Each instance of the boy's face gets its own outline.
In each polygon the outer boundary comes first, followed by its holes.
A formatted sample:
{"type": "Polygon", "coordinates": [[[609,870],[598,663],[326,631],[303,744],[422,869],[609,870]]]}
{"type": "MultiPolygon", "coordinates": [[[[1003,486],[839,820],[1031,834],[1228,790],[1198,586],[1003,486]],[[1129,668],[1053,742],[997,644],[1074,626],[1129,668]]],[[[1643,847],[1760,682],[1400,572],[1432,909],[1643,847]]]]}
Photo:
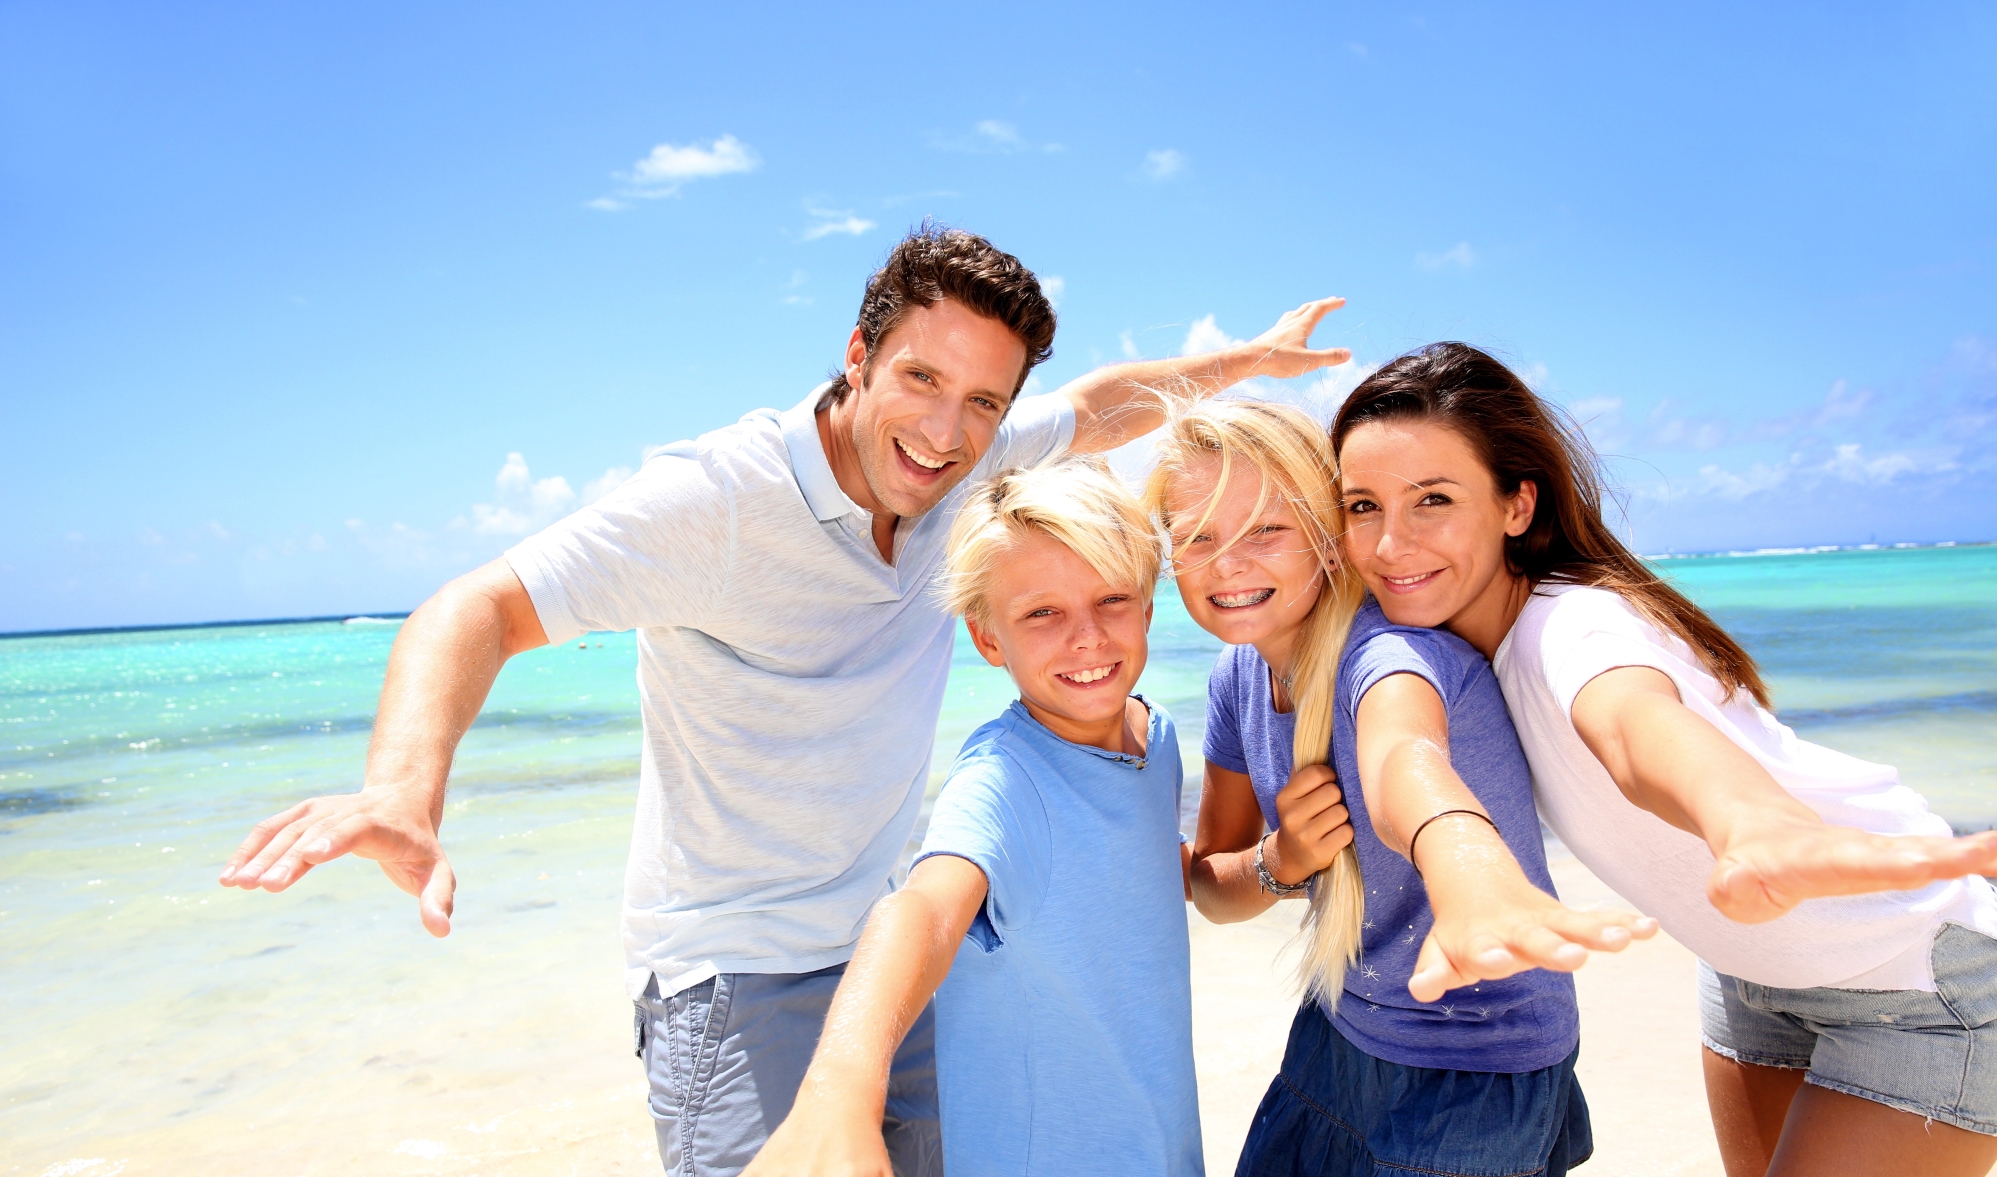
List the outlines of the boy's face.
{"type": "Polygon", "coordinates": [[[1095,733],[1111,725],[1120,733],[1126,702],[1145,666],[1151,602],[1136,586],[1110,584],[1086,561],[1056,539],[1036,531],[1020,538],[997,560],[986,585],[987,619],[966,621],[975,645],[988,662],[1007,669],[1031,714],[1058,735],[1077,743],[1096,743],[1095,733]]]}

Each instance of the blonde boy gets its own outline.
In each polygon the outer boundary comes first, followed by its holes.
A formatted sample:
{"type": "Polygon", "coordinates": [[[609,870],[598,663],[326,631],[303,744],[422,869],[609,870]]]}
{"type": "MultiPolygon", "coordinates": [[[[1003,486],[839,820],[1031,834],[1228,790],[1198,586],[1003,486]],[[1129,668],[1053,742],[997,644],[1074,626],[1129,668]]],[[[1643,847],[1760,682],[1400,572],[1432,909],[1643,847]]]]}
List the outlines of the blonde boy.
{"type": "Polygon", "coordinates": [[[1174,726],[1162,709],[1130,693],[1142,670],[1161,547],[1139,504],[1098,459],[1072,459],[1052,466],[1004,473],[972,492],[949,537],[947,593],[981,654],[1013,677],[1020,699],[967,740],[943,789],[907,886],[877,906],[837,993],[794,1109],[747,1172],[753,1177],[811,1173],[889,1174],[881,1127],[889,1064],[904,1033],[934,993],[945,1169],[953,1177],[1035,1174],[1200,1174],[1201,1153],[1190,1028],[1189,968],[1178,816],[1181,769],[1174,726]]]}

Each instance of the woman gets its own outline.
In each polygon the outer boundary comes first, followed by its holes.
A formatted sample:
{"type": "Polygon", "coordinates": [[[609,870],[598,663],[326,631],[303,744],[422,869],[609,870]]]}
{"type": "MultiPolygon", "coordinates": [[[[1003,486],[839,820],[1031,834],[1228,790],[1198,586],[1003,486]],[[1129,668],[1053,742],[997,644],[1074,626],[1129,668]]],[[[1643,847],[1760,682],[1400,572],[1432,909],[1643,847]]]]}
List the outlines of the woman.
{"type": "Polygon", "coordinates": [[[1985,1176],[1997,1157],[1997,900],[1978,872],[1997,871],[1997,837],[1957,838],[1892,771],[1800,740],[1775,720],[1753,659],[1715,623],[1629,552],[1603,522],[1595,455],[1505,366],[1466,344],[1443,343],[1400,358],[1369,377],[1345,402],[1332,427],[1347,525],[1344,550],[1393,622],[1448,629],[1491,659],[1532,767],[1540,813],[1585,865],[1700,956],[1704,1065],[1710,1105],[1729,1176],[1827,1173],[1985,1176]]]}

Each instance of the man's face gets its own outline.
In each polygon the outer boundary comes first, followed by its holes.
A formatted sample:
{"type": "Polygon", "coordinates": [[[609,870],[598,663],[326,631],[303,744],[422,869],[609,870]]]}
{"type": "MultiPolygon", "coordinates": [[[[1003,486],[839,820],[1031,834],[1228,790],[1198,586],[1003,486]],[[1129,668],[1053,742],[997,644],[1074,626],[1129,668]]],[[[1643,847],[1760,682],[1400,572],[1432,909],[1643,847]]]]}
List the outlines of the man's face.
{"type": "Polygon", "coordinates": [[[1026,346],[1009,328],[948,300],[912,309],[878,342],[870,365],[857,328],[848,346],[846,377],[853,390],[834,416],[850,416],[850,440],[859,469],[874,499],[872,509],[899,517],[918,516],[933,507],[966,476],[991,445],[1026,362],[1026,346]]]}

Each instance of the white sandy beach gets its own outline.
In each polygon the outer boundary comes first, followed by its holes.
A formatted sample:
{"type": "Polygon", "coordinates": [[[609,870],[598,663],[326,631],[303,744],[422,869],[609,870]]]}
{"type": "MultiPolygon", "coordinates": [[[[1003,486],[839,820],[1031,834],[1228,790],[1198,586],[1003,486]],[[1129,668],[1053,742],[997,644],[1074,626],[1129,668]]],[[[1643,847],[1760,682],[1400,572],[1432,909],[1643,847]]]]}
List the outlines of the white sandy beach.
{"type": "MultiPolygon", "coordinates": [[[[224,1057],[163,1060],[153,1074],[186,1092],[185,1110],[132,1133],[108,1132],[82,1141],[40,1141],[0,1171],[54,1177],[156,1174],[377,1175],[639,1175],[659,1172],[637,1064],[630,1054],[630,1008],[615,997],[617,941],[591,920],[561,923],[536,935],[537,960],[504,960],[498,942],[483,952],[411,953],[380,1009],[360,994],[349,1008],[285,1008],[258,1031],[271,1059],[224,1057]],[[487,990],[473,1001],[458,1000],[467,986],[487,990]]],[[[1720,1174],[1699,1078],[1691,954],[1661,936],[1618,956],[1598,957],[1578,975],[1583,1021],[1581,1072],[1593,1112],[1598,1151],[1586,1172],[1629,1177],[1720,1174]]],[[[1288,903],[1257,921],[1223,928],[1191,912],[1196,1042],[1209,1173],[1229,1174],[1254,1108],[1276,1068],[1295,1002],[1279,955],[1298,911],[1288,903]]],[[[1577,862],[1554,865],[1560,892],[1578,905],[1611,904],[1615,898],[1577,862]]]]}

